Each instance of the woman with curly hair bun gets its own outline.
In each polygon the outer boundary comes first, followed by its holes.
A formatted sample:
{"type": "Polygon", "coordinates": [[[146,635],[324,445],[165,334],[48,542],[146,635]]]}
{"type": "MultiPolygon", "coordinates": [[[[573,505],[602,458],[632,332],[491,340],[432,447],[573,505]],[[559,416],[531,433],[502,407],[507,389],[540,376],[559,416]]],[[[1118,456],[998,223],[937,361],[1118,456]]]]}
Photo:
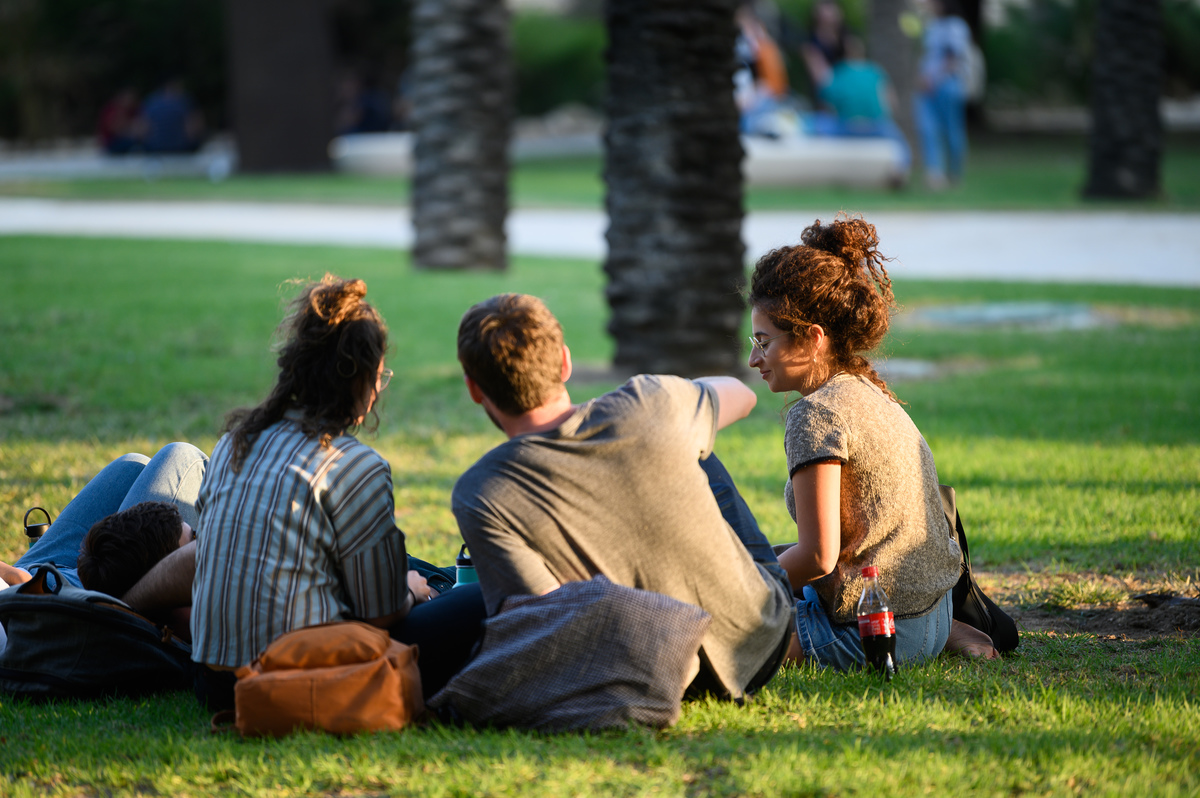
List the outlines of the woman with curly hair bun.
{"type": "Polygon", "coordinates": [[[998,656],[986,635],[952,620],[952,588],[960,576],[960,554],[943,510],[932,452],[917,428],[864,354],[878,346],[886,335],[895,301],[874,226],[859,218],[840,218],[829,224],[815,223],[803,231],[800,245],[768,251],[755,265],[750,290],[753,335],[749,366],[758,369],[773,393],[799,392],[800,397],[787,412],[785,442],[789,474],[784,499],[796,526],[797,542],[778,555],[799,598],[791,656],[844,670],[865,664],[856,624],[856,608],[862,589],[861,568],[876,565],[896,619],[898,663],[933,657],[945,649],[989,657],[998,656]]]}
{"type": "Polygon", "coordinates": [[[463,665],[478,636],[485,609],[477,584],[436,596],[406,553],[404,534],[395,526],[393,485],[388,461],[351,435],[372,412],[392,373],[385,366],[388,330],[378,312],[365,301],[366,283],[328,276],[303,288],[281,326],[285,339],[277,361],[279,373],[270,395],[259,406],[230,414],[227,433],[217,444],[198,495],[199,529],[192,597],[193,658],[202,665],[197,693],[213,709],[232,706],[233,670],[252,661],[277,637],[295,629],[354,618],[388,630],[395,639],[419,645],[423,689],[429,696],[463,665]]]}

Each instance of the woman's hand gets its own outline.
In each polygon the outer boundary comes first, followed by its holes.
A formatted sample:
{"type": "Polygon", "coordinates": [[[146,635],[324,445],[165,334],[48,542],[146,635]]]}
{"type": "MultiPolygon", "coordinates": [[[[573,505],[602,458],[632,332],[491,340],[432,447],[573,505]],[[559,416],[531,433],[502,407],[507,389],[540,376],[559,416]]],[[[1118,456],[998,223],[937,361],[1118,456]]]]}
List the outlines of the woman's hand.
{"type": "Polygon", "coordinates": [[[425,577],[415,570],[409,570],[407,574],[407,580],[408,588],[413,592],[415,599],[415,603],[423,603],[432,599],[437,593],[429,586],[425,577]]]}
{"type": "Polygon", "coordinates": [[[797,526],[798,544],[779,554],[779,561],[788,574],[792,587],[796,590],[832,572],[836,565],[841,546],[840,513],[840,489],[841,463],[816,463],[798,470],[792,477],[797,526]]]}
{"type": "Polygon", "coordinates": [[[413,595],[412,603],[401,610],[386,616],[362,619],[369,624],[381,628],[388,628],[405,618],[412,608],[428,601],[438,593],[428,586],[427,581],[420,573],[411,569],[407,573],[407,588],[413,595]]]}

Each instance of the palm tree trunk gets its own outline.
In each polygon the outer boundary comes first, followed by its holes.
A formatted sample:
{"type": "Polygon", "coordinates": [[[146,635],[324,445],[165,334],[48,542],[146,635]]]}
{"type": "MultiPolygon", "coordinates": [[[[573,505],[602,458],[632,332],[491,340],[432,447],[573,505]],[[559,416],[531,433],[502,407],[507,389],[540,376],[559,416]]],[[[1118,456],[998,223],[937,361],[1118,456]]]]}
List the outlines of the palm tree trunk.
{"type": "Polygon", "coordinates": [[[412,12],[412,126],[415,134],[413,187],[414,263],[419,268],[458,269],[506,269],[505,225],[508,206],[508,147],[511,127],[512,91],[508,12],[503,0],[415,0],[412,12]]]}
{"type": "Polygon", "coordinates": [[[1090,136],[1089,178],[1083,193],[1088,197],[1133,198],[1154,198],[1160,193],[1160,171],[1163,137],[1159,106],[1164,54],[1163,16],[1160,0],[1101,0],[1097,5],[1092,95],[1092,128],[1090,136]]]}
{"type": "Polygon", "coordinates": [[[737,0],[607,0],[606,15],[610,41],[607,54],[608,86],[604,176],[607,185],[606,206],[609,216],[606,294],[612,313],[608,329],[616,340],[615,367],[620,371],[682,374],[728,373],[738,368],[744,303],[740,292],[745,278],[741,225],[743,216],[740,164],[742,156],[732,85],[737,0]]]}
{"type": "Polygon", "coordinates": [[[895,121],[908,141],[914,164],[919,165],[920,147],[913,146],[917,143],[914,113],[914,95],[917,65],[914,40],[901,28],[901,15],[909,9],[908,0],[870,0],[869,14],[867,22],[867,40],[869,56],[885,70],[893,87],[896,96],[895,121]]]}
{"type": "Polygon", "coordinates": [[[226,0],[228,33],[230,45],[232,119],[239,150],[239,169],[246,172],[317,171],[329,169],[328,144],[334,133],[332,45],[327,0],[226,0]]]}

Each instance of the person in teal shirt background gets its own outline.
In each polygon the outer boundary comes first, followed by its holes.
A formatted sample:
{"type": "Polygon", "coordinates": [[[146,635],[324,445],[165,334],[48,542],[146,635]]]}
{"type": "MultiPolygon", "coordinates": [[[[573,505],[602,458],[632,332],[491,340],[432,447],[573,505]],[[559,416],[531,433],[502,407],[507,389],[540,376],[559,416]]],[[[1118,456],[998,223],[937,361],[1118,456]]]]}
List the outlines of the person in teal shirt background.
{"type": "Polygon", "coordinates": [[[848,35],[845,40],[845,58],[830,66],[820,59],[805,58],[819,99],[830,110],[814,114],[812,118],[812,132],[816,135],[856,137],[884,137],[896,141],[900,146],[903,156],[902,169],[907,173],[911,160],[911,154],[907,141],[893,120],[894,93],[889,80],[883,69],[865,58],[865,47],[861,39],[848,35]]]}

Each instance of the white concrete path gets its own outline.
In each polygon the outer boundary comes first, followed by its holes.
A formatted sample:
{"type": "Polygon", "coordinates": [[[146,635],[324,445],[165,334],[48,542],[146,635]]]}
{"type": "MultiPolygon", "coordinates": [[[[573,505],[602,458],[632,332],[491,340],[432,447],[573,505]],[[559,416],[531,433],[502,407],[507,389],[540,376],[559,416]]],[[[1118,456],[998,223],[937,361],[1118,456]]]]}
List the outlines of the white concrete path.
{"type": "MultiPolygon", "coordinates": [[[[897,258],[888,269],[895,277],[917,277],[1200,286],[1200,215],[1120,212],[963,212],[874,212],[868,217],[878,228],[884,252],[897,258]]],[[[199,202],[103,202],[0,198],[0,236],[22,234],[222,240],[407,248],[412,242],[411,216],[407,208],[199,202]]],[[[516,254],[575,257],[593,260],[604,258],[607,218],[597,210],[516,209],[508,220],[509,249],[516,254]]],[[[817,218],[832,219],[832,211],[750,212],[742,229],[750,261],[772,247],[796,242],[803,227],[817,218]]]]}

